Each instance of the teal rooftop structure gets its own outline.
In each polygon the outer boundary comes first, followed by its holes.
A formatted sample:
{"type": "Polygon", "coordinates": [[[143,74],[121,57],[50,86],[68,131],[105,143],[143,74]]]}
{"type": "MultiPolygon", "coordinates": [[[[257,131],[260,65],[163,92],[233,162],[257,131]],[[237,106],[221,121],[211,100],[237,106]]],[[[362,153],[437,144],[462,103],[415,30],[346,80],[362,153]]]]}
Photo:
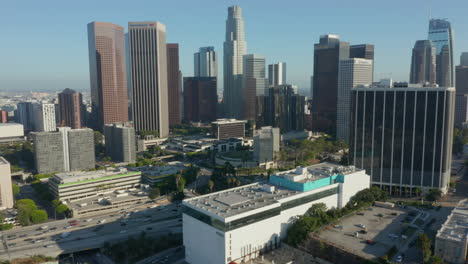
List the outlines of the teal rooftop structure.
{"type": "Polygon", "coordinates": [[[342,166],[332,163],[327,162],[305,167],[301,167],[299,166],[295,169],[274,174],[270,176],[269,181],[270,184],[292,190],[302,192],[306,192],[337,183],[344,183],[345,174],[357,171],[354,166],[342,166]]]}

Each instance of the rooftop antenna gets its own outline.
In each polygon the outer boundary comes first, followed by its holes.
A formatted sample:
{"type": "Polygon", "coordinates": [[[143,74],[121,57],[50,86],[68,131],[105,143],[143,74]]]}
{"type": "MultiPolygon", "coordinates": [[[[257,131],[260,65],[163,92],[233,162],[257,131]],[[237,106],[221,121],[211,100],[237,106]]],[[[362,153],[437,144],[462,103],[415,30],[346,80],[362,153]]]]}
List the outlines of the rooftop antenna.
{"type": "Polygon", "coordinates": [[[429,22],[432,18],[432,0],[428,0],[429,4],[428,6],[428,10],[429,22]]]}

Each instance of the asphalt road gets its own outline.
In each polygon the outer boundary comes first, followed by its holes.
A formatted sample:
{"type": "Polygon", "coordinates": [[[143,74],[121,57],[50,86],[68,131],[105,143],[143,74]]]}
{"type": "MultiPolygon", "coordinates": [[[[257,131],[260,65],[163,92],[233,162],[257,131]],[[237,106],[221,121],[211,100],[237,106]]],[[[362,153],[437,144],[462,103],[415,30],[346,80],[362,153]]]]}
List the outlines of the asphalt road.
{"type": "Polygon", "coordinates": [[[181,210],[176,204],[172,204],[153,208],[146,208],[149,204],[145,204],[145,208],[136,209],[130,212],[126,211],[117,212],[110,215],[103,215],[86,218],[77,218],[46,223],[46,224],[27,227],[2,232],[3,246],[0,250],[0,259],[8,259],[40,254],[51,256],[56,256],[62,253],[84,250],[99,247],[106,241],[115,241],[121,239],[123,240],[132,235],[136,235],[144,231],[149,235],[159,236],[169,233],[182,233],[181,210]],[[60,235],[70,231],[70,236],[64,237],[60,235]],[[76,225],[70,223],[76,220],[76,225]]]}

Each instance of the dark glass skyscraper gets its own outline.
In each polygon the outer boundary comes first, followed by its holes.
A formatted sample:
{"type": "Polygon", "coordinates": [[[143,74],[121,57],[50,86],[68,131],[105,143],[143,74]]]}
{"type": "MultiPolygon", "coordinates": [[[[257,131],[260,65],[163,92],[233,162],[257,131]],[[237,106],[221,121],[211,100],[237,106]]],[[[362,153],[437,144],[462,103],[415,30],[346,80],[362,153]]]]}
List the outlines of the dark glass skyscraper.
{"type": "Polygon", "coordinates": [[[414,194],[416,186],[424,189],[437,188],[446,193],[450,178],[453,131],[453,117],[455,98],[455,89],[442,87],[403,87],[358,87],[352,89],[351,129],[350,146],[350,162],[357,167],[365,169],[367,174],[371,175],[372,184],[378,186],[394,194],[414,194]]]}
{"type": "Polygon", "coordinates": [[[374,60],[374,45],[370,44],[360,44],[358,45],[351,45],[350,48],[350,58],[359,58],[371,60],[374,60]]]}
{"type": "Polygon", "coordinates": [[[314,65],[313,84],[312,125],[314,130],[334,134],[336,133],[337,100],[338,88],[338,78],[339,62],[340,60],[349,58],[349,43],[340,41],[338,35],[325,35],[320,37],[319,43],[315,44],[314,53],[314,65]]]}
{"type": "Polygon", "coordinates": [[[417,40],[412,51],[412,56],[410,78],[410,83],[414,84],[418,84],[430,83],[435,84],[436,80],[436,63],[435,48],[430,40],[417,40]]]}
{"type": "Polygon", "coordinates": [[[429,22],[429,28],[428,39],[431,40],[435,47],[436,51],[436,82],[440,85],[438,86],[452,87],[454,83],[454,71],[453,48],[453,34],[450,22],[446,20],[442,19],[431,19],[429,22]]]}
{"type": "Polygon", "coordinates": [[[216,120],[217,96],[217,77],[184,77],[184,120],[188,122],[210,122],[216,120]]]}
{"type": "Polygon", "coordinates": [[[169,121],[169,126],[181,124],[180,104],[181,104],[180,100],[181,80],[179,64],[179,44],[175,43],[167,43],[167,71],[168,99],[169,121]]]}
{"type": "Polygon", "coordinates": [[[268,92],[266,96],[257,96],[257,118],[256,126],[259,127],[266,126],[279,127],[281,132],[284,133],[291,131],[302,131],[304,128],[304,119],[306,103],[305,101],[305,97],[294,93],[294,88],[290,85],[280,85],[268,89],[268,92]]]}

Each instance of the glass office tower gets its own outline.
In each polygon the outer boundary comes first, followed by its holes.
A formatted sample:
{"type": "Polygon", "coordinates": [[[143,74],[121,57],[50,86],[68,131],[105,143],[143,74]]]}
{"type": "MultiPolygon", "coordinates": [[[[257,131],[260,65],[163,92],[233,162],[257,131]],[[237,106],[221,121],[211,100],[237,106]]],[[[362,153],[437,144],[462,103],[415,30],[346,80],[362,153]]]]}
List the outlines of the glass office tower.
{"type": "Polygon", "coordinates": [[[450,22],[446,20],[442,19],[431,19],[429,23],[429,28],[428,39],[431,40],[436,49],[436,79],[439,86],[452,87],[454,84],[454,75],[453,44],[453,33],[450,22]]]}
{"type": "Polygon", "coordinates": [[[425,87],[421,86],[409,87],[405,86],[399,87],[362,87],[353,88],[351,95],[352,99],[350,139],[350,162],[357,167],[365,169],[367,174],[371,175],[371,183],[393,194],[404,195],[415,194],[415,188],[419,187],[423,189],[437,188],[445,193],[450,180],[454,114],[455,88],[437,87],[425,87]]]}

